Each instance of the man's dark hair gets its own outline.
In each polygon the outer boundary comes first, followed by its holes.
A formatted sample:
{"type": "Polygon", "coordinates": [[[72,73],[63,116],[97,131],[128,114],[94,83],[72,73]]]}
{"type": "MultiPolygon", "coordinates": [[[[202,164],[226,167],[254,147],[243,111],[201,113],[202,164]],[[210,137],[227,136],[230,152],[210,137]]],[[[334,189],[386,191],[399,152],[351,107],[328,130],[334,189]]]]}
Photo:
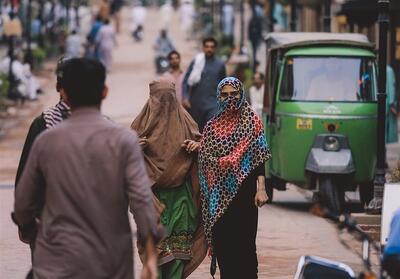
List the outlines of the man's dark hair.
{"type": "Polygon", "coordinates": [[[263,73],[259,72],[257,72],[253,75],[256,76],[254,75],[259,75],[260,80],[264,80],[265,77],[263,73]]]}
{"type": "Polygon", "coordinates": [[[66,63],[69,59],[65,58],[66,57],[62,57],[58,60],[56,70],[57,83],[56,81],[56,88],[57,92],[61,92],[60,91],[63,87],[63,70],[66,63]]]}
{"type": "Polygon", "coordinates": [[[203,43],[202,41],[203,47],[207,44],[205,43],[212,42],[216,48],[217,46],[218,48],[218,43],[216,39],[212,37],[208,37],[204,39],[203,38],[203,43]]]}
{"type": "Polygon", "coordinates": [[[72,58],[63,63],[62,69],[60,86],[64,89],[68,97],[68,100],[72,107],[95,106],[101,105],[102,95],[105,86],[106,72],[105,67],[98,61],[85,58],[72,58]]]}
{"type": "Polygon", "coordinates": [[[180,57],[181,59],[181,56],[179,52],[175,50],[172,51],[168,54],[167,59],[170,60],[171,59],[173,55],[177,55],[179,59],[180,57]]]}

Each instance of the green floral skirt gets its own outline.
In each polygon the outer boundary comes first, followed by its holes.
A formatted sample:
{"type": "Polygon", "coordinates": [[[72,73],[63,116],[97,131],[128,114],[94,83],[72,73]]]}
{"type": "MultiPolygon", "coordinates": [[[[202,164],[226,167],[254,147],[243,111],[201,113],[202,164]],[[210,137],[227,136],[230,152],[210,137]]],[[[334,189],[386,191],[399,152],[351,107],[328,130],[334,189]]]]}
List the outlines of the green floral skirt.
{"type": "Polygon", "coordinates": [[[191,251],[193,235],[197,228],[198,224],[197,211],[192,198],[192,189],[190,181],[186,181],[183,185],[174,188],[168,189],[159,188],[155,190],[155,194],[160,201],[166,206],[161,216],[161,222],[164,226],[167,232],[167,238],[162,241],[158,247],[161,251],[159,258],[160,272],[159,278],[177,279],[181,279],[185,262],[191,259],[191,251]]]}

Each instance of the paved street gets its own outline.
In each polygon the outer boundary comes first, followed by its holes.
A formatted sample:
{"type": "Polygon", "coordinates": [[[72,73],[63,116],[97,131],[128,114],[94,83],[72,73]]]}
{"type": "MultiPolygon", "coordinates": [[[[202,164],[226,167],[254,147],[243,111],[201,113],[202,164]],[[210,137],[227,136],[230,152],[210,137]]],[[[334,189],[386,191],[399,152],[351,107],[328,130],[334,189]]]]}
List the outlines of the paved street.
{"type": "MultiPolygon", "coordinates": [[[[288,192],[276,192],[274,204],[263,207],[259,212],[258,248],[259,266],[259,278],[293,278],[297,265],[300,256],[306,254],[316,255],[342,261],[359,270],[362,262],[351,252],[345,249],[340,242],[336,228],[325,220],[314,216],[308,212],[311,198],[310,194],[301,192],[291,185],[288,192]]],[[[122,125],[128,126],[146,101],[148,94],[148,83],[154,78],[153,51],[151,47],[159,29],[158,22],[158,13],[155,9],[149,13],[145,30],[145,38],[143,43],[139,44],[134,43],[130,36],[128,17],[128,13],[125,9],[123,31],[118,37],[118,46],[115,50],[115,62],[107,81],[110,93],[103,106],[103,113],[122,125]]],[[[26,114],[18,119],[18,123],[0,143],[0,278],[15,279],[23,278],[30,266],[30,256],[28,246],[19,242],[16,227],[9,218],[13,205],[13,181],[23,143],[29,124],[42,107],[47,107],[56,103],[58,98],[54,88],[54,79],[50,82],[46,82],[45,95],[41,97],[40,104],[31,104],[32,110],[26,110],[26,114]]],[[[187,66],[196,50],[194,43],[185,42],[180,33],[178,16],[174,16],[170,31],[179,51],[181,51],[184,64],[187,66]]],[[[209,261],[207,258],[200,267],[189,277],[193,279],[202,279],[209,278],[209,261]]],[[[136,273],[139,274],[140,268],[138,257],[135,257],[136,273]]],[[[351,245],[358,243],[345,235],[351,245]]],[[[235,253],[235,247],[232,247],[232,253],[235,253]]]]}

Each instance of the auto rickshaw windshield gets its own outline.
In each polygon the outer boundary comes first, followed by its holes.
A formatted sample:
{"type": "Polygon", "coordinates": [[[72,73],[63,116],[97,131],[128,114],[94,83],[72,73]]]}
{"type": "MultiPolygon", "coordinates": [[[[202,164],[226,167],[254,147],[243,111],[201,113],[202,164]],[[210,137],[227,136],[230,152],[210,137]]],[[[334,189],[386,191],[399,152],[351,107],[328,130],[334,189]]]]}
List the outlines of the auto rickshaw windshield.
{"type": "Polygon", "coordinates": [[[376,101],[375,85],[374,64],[373,59],[365,57],[326,57],[320,56],[316,57],[288,57],[285,63],[281,83],[280,96],[280,100],[287,101],[325,101],[334,102],[371,102],[376,101]]]}

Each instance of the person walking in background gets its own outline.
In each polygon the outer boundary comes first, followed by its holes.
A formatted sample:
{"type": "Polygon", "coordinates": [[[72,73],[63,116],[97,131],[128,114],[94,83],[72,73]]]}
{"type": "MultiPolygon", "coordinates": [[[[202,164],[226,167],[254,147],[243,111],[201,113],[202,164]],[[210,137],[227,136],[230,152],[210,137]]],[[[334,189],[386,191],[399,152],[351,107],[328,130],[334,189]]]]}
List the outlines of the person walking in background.
{"type": "Polygon", "coordinates": [[[174,13],[174,9],[173,8],[170,0],[166,0],[164,4],[160,7],[161,19],[161,28],[167,30],[168,30],[171,23],[171,20],[174,13]]]}
{"type": "Polygon", "coordinates": [[[143,38],[144,26],[147,14],[147,10],[146,7],[144,7],[140,1],[135,1],[133,5],[132,12],[132,34],[135,40],[135,41],[140,42],[143,38]]]}
{"type": "Polygon", "coordinates": [[[155,51],[155,62],[156,70],[157,74],[161,74],[165,72],[167,69],[168,65],[163,65],[163,63],[168,63],[167,58],[168,54],[172,51],[176,49],[172,41],[169,37],[166,30],[162,29],[159,36],[156,40],[153,47],[155,51]]]}
{"type": "Polygon", "coordinates": [[[396,79],[395,74],[392,68],[388,64],[387,69],[387,73],[386,88],[387,92],[386,105],[386,143],[394,143],[398,142],[398,128],[397,118],[398,110],[397,112],[398,105],[397,107],[396,86],[396,79]]]}
{"type": "Polygon", "coordinates": [[[182,103],[182,84],[184,76],[184,72],[182,70],[180,65],[181,63],[181,58],[180,53],[175,50],[174,50],[168,54],[169,68],[169,70],[162,75],[162,78],[166,79],[173,82],[175,84],[176,92],[176,96],[179,103],[182,103]]]}
{"type": "Polygon", "coordinates": [[[204,231],[200,224],[200,188],[198,180],[197,157],[193,150],[197,148],[200,137],[197,125],[188,113],[179,103],[176,96],[174,84],[167,80],[160,80],[150,83],[150,97],[141,112],[134,120],[131,127],[137,132],[142,146],[156,201],[159,211],[161,222],[167,230],[167,237],[159,244],[159,279],[179,279],[186,278],[203,260],[207,251],[205,243],[204,231]]]}
{"type": "Polygon", "coordinates": [[[115,22],[115,29],[117,33],[120,33],[121,19],[121,10],[124,4],[124,1],[122,0],[112,0],[110,6],[110,14],[114,20],[115,22]]]}
{"type": "Polygon", "coordinates": [[[262,117],[263,102],[264,90],[264,76],[261,72],[256,72],[253,77],[253,84],[250,88],[249,92],[251,105],[252,109],[256,112],[259,117],[262,117]]]}
{"type": "MultiPolygon", "coordinates": [[[[40,84],[37,78],[32,73],[30,65],[27,63],[23,63],[23,54],[19,52],[13,56],[11,71],[12,70],[13,77],[17,85],[13,91],[13,95],[9,96],[10,99],[16,99],[21,98],[24,102],[24,100],[37,101],[37,94],[41,91],[40,84]]],[[[0,62],[0,73],[8,74],[10,70],[10,55],[8,55],[0,62]]]]}
{"type": "Polygon", "coordinates": [[[225,77],[226,71],[224,63],[216,57],[217,41],[213,38],[207,38],[203,40],[203,52],[196,55],[195,59],[192,61],[185,75],[182,87],[183,97],[183,105],[189,112],[197,123],[201,133],[208,120],[212,118],[216,113],[218,109],[216,91],[218,82],[225,77]]]}
{"type": "Polygon", "coordinates": [[[144,278],[156,279],[157,273],[157,258],[155,245],[162,235],[157,224],[155,207],[152,201],[151,184],[145,168],[143,157],[136,134],[129,130],[118,126],[101,115],[100,106],[107,93],[105,68],[100,62],[83,58],[68,60],[63,69],[64,91],[72,109],[71,117],[55,127],[43,133],[35,140],[26,165],[15,192],[14,221],[22,228],[39,226],[35,243],[33,273],[35,278],[133,278],[133,267],[132,234],[127,213],[128,203],[137,223],[138,241],[146,250],[146,260],[144,264],[144,278]],[[39,215],[41,221],[37,224],[36,219],[39,215]]]}
{"type": "Polygon", "coordinates": [[[255,72],[257,56],[257,51],[258,47],[262,41],[262,17],[258,11],[260,7],[259,6],[258,4],[254,4],[256,5],[252,5],[252,16],[249,22],[248,29],[248,34],[249,40],[251,44],[252,50],[252,65],[253,73],[255,72]]]}
{"type": "Polygon", "coordinates": [[[181,29],[184,35],[185,35],[185,39],[188,40],[191,38],[191,33],[193,28],[193,24],[195,15],[195,11],[193,3],[193,0],[184,0],[180,7],[181,27],[181,29]]]}
{"type": "Polygon", "coordinates": [[[77,32],[76,30],[73,30],[66,40],[66,44],[65,49],[66,47],[65,56],[67,58],[77,58],[81,57],[82,47],[82,41],[81,37],[77,32]]]}
{"type": "Polygon", "coordinates": [[[110,15],[110,4],[108,0],[103,0],[100,5],[99,9],[98,14],[103,21],[109,19],[110,15]]]}
{"type": "Polygon", "coordinates": [[[202,208],[203,218],[207,240],[212,252],[212,259],[211,274],[214,275],[217,261],[219,266],[221,279],[243,278],[250,279],[257,278],[257,267],[256,240],[258,216],[257,207],[263,206],[268,200],[265,189],[265,162],[271,157],[265,136],[262,122],[246,101],[242,83],[236,78],[229,77],[222,80],[218,86],[218,98],[219,110],[217,115],[208,122],[203,132],[199,153],[199,174],[202,193],[202,208]]]}
{"type": "Polygon", "coordinates": [[[95,20],[92,25],[88,35],[87,38],[87,46],[86,53],[85,57],[88,58],[99,59],[98,49],[98,45],[96,43],[96,38],[98,33],[103,25],[103,22],[100,16],[98,16],[100,15],[96,16],[95,20]]]}
{"type": "Polygon", "coordinates": [[[116,44],[116,35],[114,29],[112,25],[108,19],[104,20],[104,24],[100,29],[96,37],[96,44],[98,45],[98,49],[99,59],[103,64],[106,68],[107,71],[110,71],[112,66],[112,53],[113,49],[116,44]]]}

